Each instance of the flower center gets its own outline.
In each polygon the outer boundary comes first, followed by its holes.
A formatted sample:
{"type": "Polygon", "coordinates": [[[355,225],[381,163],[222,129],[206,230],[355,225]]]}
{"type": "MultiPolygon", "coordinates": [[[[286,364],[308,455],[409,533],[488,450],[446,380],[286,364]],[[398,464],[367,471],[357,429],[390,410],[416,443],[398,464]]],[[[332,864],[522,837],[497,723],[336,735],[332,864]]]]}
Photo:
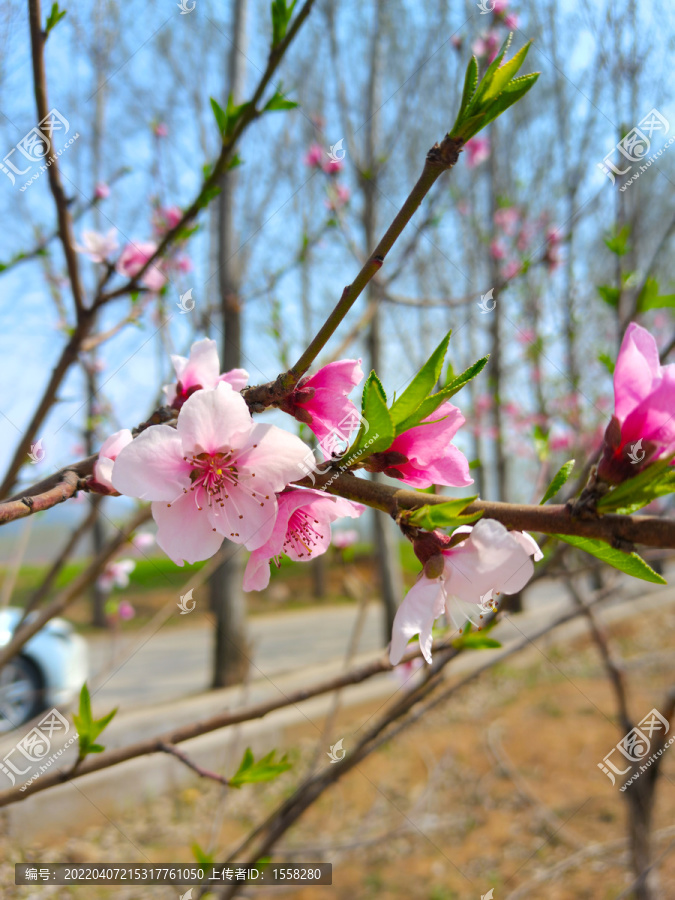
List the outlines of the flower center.
{"type": "Polygon", "coordinates": [[[313,549],[324,536],[315,526],[319,525],[319,521],[311,518],[302,510],[296,510],[290,518],[286,536],[282,550],[287,554],[289,549],[294,549],[299,557],[311,556],[313,549]]]}

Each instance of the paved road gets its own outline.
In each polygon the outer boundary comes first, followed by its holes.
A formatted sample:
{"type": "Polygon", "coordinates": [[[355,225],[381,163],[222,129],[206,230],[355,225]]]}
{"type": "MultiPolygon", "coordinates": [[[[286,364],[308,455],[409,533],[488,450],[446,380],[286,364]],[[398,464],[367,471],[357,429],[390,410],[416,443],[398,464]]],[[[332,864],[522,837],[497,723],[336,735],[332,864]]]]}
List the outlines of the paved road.
{"type": "MultiPolygon", "coordinates": [[[[92,637],[89,642],[95,698],[105,706],[121,705],[125,709],[165,702],[200,693],[209,688],[213,627],[203,618],[195,622],[188,617],[161,627],[151,635],[141,638],[136,634],[117,639],[115,644],[108,636],[92,637]]],[[[344,658],[357,615],[357,606],[349,605],[276,612],[251,618],[249,622],[253,682],[263,682],[281,674],[323,664],[344,658]]],[[[525,595],[525,608],[546,615],[563,610],[571,603],[564,587],[558,583],[542,579],[525,595]]],[[[381,605],[374,599],[367,607],[358,647],[359,654],[383,648],[383,619],[381,605]]],[[[656,587],[625,577],[620,593],[624,596],[637,596],[656,587]]],[[[498,625],[500,639],[505,642],[516,637],[515,626],[498,625]]],[[[675,572],[671,567],[666,576],[672,584],[675,580],[675,572]]]]}
{"type": "MultiPolygon", "coordinates": [[[[119,638],[115,644],[107,637],[94,637],[89,640],[92,671],[95,685],[101,678],[101,686],[96,691],[97,699],[112,705],[121,704],[124,708],[166,701],[207,690],[209,684],[213,628],[203,620],[195,625],[186,620],[163,627],[141,645],[137,636],[119,638]]],[[[254,681],[307,666],[314,666],[345,656],[357,613],[356,607],[350,605],[284,612],[252,617],[249,623],[254,681]]],[[[358,648],[359,652],[372,651],[384,646],[381,605],[372,602],[367,608],[358,648]]]]}

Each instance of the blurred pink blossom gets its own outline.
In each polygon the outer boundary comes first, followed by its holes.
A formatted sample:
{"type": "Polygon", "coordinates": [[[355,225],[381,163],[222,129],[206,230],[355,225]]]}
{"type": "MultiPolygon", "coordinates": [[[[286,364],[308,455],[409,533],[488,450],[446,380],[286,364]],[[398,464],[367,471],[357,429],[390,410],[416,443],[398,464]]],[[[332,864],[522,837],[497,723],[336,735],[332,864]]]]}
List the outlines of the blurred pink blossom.
{"type": "Polygon", "coordinates": [[[323,148],[317,144],[312,144],[304,158],[305,166],[320,168],[323,156],[323,148]]]}
{"type": "Polygon", "coordinates": [[[82,233],[82,245],[75,244],[75,250],[80,253],[89,257],[93,262],[102,263],[106,261],[119,247],[117,239],[117,229],[113,227],[104,234],[93,230],[84,230],[82,233]]]}
{"type": "Polygon", "coordinates": [[[504,259],[506,255],[506,251],[503,243],[499,240],[493,240],[490,244],[490,248],[489,248],[491,257],[496,260],[500,260],[504,259]]]}
{"type": "MultiPolygon", "coordinates": [[[[123,250],[116,265],[116,271],[125,277],[132,278],[139,272],[148,259],[153,256],[157,248],[156,244],[152,242],[139,242],[137,243],[128,243],[123,250]]],[[[167,280],[165,275],[158,267],[155,261],[147,270],[140,280],[150,291],[158,291],[163,287],[167,280]]]]}
{"type": "Polygon", "coordinates": [[[520,218],[520,213],[516,207],[503,207],[495,211],[493,219],[496,226],[504,231],[508,235],[514,234],[516,226],[520,218]]]}
{"type": "Polygon", "coordinates": [[[504,265],[503,275],[505,279],[510,280],[517,276],[520,273],[522,266],[519,260],[511,260],[504,265]]]}
{"type": "Polygon", "coordinates": [[[332,542],[335,547],[342,550],[354,545],[358,541],[359,533],[354,529],[346,529],[338,531],[333,535],[332,542]]]}
{"type": "Polygon", "coordinates": [[[166,124],[162,122],[158,122],[153,127],[153,132],[155,136],[159,138],[163,138],[168,136],[168,128],[166,124]]]}
{"type": "Polygon", "coordinates": [[[118,612],[119,617],[122,621],[126,621],[131,619],[135,617],[135,612],[134,608],[128,601],[122,600],[119,604],[117,612],[118,612]]]}
{"type": "Polygon", "coordinates": [[[496,32],[491,31],[481,36],[473,43],[472,48],[473,53],[478,57],[487,57],[488,62],[492,62],[496,56],[501,43],[499,36],[496,32]]]}
{"type": "Polygon", "coordinates": [[[175,227],[181,221],[183,214],[179,206],[174,206],[166,208],[158,207],[153,214],[153,225],[157,233],[161,235],[175,227]]]}
{"type": "Polygon", "coordinates": [[[98,578],[97,583],[100,589],[107,592],[111,591],[115,587],[124,588],[128,586],[130,573],[134,570],[136,563],[130,559],[122,559],[108,563],[103,572],[98,578]]]}
{"type": "Polygon", "coordinates": [[[95,188],[94,196],[98,199],[107,199],[110,194],[110,187],[105,183],[98,183],[95,188]]]}
{"type": "Polygon", "coordinates": [[[519,19],[518,15],[514,14],[509,14],[504,17],[503,23],[504,22],[505,27],[512,31],[517,29],[519,24],[519,19]]]}
{"type": "Polygon", "coordinates": [[[490,157],[490,143],[488,138],[473,137],[464,145],[463,150],[467,152],[467,164],[469,168],[475,168],[490,157]]]}
{"type": "Polygon", "coordinates": [[[148,549],[155,544],[155,535],[149,532],[139,532],[132,538],[131,543],[136,550],[141,551],[148,549]]]}
{"type": "Polygon", "coordinates": [[[519,331],[516,337],[519,342],[525,344],[530,344],[535,341],[536,337],[534,330],[528,328],[524,328],[519,331]]]}

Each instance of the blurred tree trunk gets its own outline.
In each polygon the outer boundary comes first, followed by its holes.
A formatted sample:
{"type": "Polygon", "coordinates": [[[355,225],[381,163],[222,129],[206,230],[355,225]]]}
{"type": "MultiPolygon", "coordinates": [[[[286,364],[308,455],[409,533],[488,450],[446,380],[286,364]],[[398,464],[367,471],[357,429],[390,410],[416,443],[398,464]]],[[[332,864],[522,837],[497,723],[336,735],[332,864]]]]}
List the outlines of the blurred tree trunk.
{"type": "MultiPolygon", "coordinates": [[[[242,589],[243,567],[243,555],[240,547],[233,547],[227,559],[216,569],[209,582],[210,602],[216,621],[212,687],[217,688],[243,682],[249,667],[248,646],[246,634],[246,600],[242,589]]],[[[234,170],[225,172],[220,182],[221,192],[218,198],[218,266],[221,318],[223,329],[221,356],[224,371],[241,366],[242,357],[241,344],[240,268],[234,224],[234,189],[236,176],[234,170]]],[[[232,0],[233,31],[229,55],[226,97],[231,91],[235,103],[241,102],[244,84],[246,0],[232,0]]]]}
{"type": "MultiPolygon", "coordinates": [[[[493,402],[493,423],[495,431],[494,442],[494,500],[507,501],[507,468],[503,442],[502,399],[503,366],[502,359],[502,305],[500,292],[496,291],[493,295],[495,305],[490,317],[490,357],[488,375],[493,402]]],[[[497,208],[498,187],[497,180],[498,175],[497,170],[498,135],[494,122],[489,127],[490,150],[489,165],[489,212],[490,218],[489,229],[491,244],[496,238],[494,215],[497,208]]],[[[490,252],[489,259],[490,287],[496,287],[499,283],[500,277],[498,260],[490,252]]]]}
{"type": "MultiPolygon", "coordinates": [[[[95,28],[93,50],[92,54],[96,85],[94,119],[92,135],[92,197],[96,184],[104,180],[102,167],[103,155],[106,74],[110,48],[110,33],[104,24],[104,13],[98,1],[95,12],[95,28]]],[[[96,396],[97,386],[96,353],[94,349],[88,356],[84,368],[87,391],[87,414],[84,437],[86,455],[90,456],[98,450],[98,444],[96,430],[96,396]]],[[[106,595],[95,580],[90,589],[90,595],[92,614],[92,624],[96,627],[108,627],[105,612],[106,595]]],[[[102,551],[105,538],[104,528],[101,519],[101,506],[99,505],[91,530],[91,553],[94,558],[102,551]]],[[[98,231],[102,231],[102,217],[98,204],[93,211],[94,228],[98,231]]]]}
{"type": "MultiPolygon", "coordinates": [[[[365,129],[365,165],[361,177],[364,199],[362,219],[366,253],[371,253],[377,242],[377,185],[379,164],[377,158],[377,111],[379,107],[379,90],[384,4],[383,0],[377,0],[376,17],[371,46],[367,122],[365,129]]],[[[398,544],[395,538],[392,524],[385,515],[373,515],[373,536],[379,573],[380,589],[385,612],[384,631],[384,645],[390,642],[395,614],[403,595],[403,586],[398,544]]],[[[382,371],[381,317],[375,313],[372,319],[367,341],[371,368],[378,372],[382,371]]],[[[381,299],[379,286],[375,277],[367,288],[368,304],[377,306],[381,299]]],[[[379,475],[373,475],[374,480],[378,480],[379,475]]]]}

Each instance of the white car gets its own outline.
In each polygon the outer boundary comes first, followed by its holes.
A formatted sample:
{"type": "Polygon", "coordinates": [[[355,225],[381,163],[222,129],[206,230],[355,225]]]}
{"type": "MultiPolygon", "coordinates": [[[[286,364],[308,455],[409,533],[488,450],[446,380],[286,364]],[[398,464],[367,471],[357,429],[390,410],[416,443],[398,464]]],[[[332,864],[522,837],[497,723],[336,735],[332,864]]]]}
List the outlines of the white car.
{"type": "MultiPolygon", "coordinates": [[[[47,708],[68,704],[76,697],[88,675],[88,655],[86,641],[74,632],[73,626],[62,618],[53,618],[25,644],[18,655],[11,659],[0,671],[0,734],[21,726],[47,708]]],[[[0,610],[0,647],[8,644],[21,619],[23,610],[13,607],[0,610]]]]}

